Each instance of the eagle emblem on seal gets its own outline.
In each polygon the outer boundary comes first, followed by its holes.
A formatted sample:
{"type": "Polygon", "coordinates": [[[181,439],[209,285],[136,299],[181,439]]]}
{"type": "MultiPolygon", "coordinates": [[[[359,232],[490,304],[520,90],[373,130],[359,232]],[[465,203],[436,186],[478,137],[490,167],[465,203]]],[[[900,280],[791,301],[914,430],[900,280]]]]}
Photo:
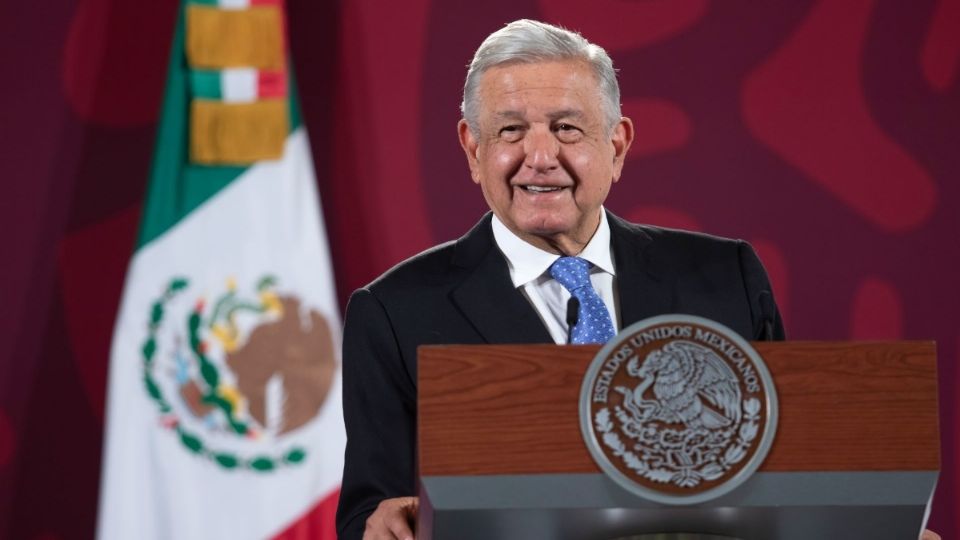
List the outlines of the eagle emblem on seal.
{"type": "Polygon", "coordinates": [[[674,341],[648,354],[641,364],[638,357],[633,357],[626,365],[627,374],[642,381],[633,388],[619,386],[614,389],[624,395],[623,407],[632,414],[632,421],[639,424],[654,420],[670,423],[681,423],[688,429],[713,429],[726,428],[741,421],[741,394],[735,373],[709,348],[687,341],[674,341]],[[651,386],[655,399],[644,398],[651,386]]]}

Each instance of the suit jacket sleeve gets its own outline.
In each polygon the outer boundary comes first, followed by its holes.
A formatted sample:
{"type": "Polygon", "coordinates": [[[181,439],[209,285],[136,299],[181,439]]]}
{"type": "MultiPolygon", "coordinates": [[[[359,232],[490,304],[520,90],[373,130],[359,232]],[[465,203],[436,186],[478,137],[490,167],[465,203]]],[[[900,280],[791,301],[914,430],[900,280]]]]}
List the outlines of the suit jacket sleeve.
{"type": "Polygon", "coordinates": [[[405,366],[391,321],[383,305],[369,289],[360,289],[352,295],[346,311],[343,344],[343,405],[347,436],[343,481],[337,513],[337,527],[340,540],[361,539],[366,520],[382,499],[411,495],[413,488],[415,435],[416,391],[415,382],[405,366]]]}
{"type": "Polygon", "coordinates": [[[740,269],[751,312],[751,316],[753,323],[753,340],[774,340],[779,341],[785,339],[785,332],[783,322],[773,296],[772,289],[766,272],[754,250],[747,242],[739,241],[739,249],[740,269]]]}

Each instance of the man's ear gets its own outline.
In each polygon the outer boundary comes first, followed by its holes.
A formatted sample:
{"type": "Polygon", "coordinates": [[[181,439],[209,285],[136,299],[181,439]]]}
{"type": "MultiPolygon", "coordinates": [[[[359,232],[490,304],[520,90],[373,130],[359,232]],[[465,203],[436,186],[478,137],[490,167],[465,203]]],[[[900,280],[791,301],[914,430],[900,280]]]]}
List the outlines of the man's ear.
{"type": "Polygon", "coordinates": [[[625,158],[634,138],[634,128],[631,120],[627,117],[621,117],[617,124],[615,125],[611,135],[611,141],[614,147],[613,166],[613,174],[612,181],[617,183],[621,174],[625,158]]]}
{"type": "Polygon", "coordinates": [[[477,156],[478,146],[478,141],[470,129],[465,119],[461,119],[458,124],[458,134],[460,143],[465,153],[471,173],[471,176],[474,182],[479,184],[480,179],[479,172],[479,161],[477,156]]]}

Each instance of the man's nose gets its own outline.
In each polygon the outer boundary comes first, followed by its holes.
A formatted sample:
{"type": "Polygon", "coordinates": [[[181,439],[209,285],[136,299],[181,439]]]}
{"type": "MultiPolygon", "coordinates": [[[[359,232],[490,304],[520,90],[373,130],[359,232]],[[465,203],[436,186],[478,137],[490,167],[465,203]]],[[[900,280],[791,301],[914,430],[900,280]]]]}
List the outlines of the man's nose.
{"type": "Polygon", "coordinates": [[[559,155],[559,143],[553,133],[549,128],[541,128],[537,127],[528,131],[524,141],[524,146],[525,156],[524,165],[538,172],[548,171],[559,166],[558,153],[559,155]]]}

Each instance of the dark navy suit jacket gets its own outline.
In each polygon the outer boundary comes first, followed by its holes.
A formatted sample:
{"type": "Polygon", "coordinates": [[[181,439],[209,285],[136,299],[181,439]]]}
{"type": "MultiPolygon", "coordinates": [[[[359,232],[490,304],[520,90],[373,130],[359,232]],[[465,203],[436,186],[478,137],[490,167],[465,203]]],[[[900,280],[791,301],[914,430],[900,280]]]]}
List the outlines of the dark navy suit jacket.
{"type": "MultiPolygon", "coordinates": [[[[554,343],[537,313],[511,281],[505,257],[495,245],[488,214],[461,239],[438,246],[403,262],[351,296],[346,313],[343,341],[343,402],[348,442],[337,520],[341,540],[361,539],[367,518],[382,499],[415,494],[415,466],[417,347],[430,344],[554,343]]],[[[632,224],[608,213],[622,326],[627,326],[646,317],[670,313],[699,315],[722,323],[749,340],[784,338],[784,332],[765,270],[747,242],[681,231],[632,224]]]]}

